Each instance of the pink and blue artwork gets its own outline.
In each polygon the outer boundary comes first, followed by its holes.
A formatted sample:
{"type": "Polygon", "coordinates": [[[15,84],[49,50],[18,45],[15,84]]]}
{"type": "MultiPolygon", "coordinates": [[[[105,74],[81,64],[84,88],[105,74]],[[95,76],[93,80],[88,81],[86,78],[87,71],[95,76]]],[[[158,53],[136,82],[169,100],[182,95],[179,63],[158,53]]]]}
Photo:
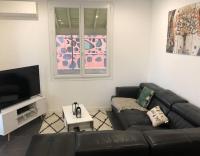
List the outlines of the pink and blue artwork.
{"type": "MultiPolygon", "coordinates": [[[[79,36],[75,35],[57,35],[56,38],[56,46],[57,66],[57,70],[79,70],[81,65],[80,54],[81,56],[80,49],[80,40],[79,36]]],[[[106,40],[106,36],[100,35],[91,35],[87,36],[84,36],[84,63],[85,69],[105,69],[107,60],[106,59],[106,51],[107,47],[106,40]]]]}

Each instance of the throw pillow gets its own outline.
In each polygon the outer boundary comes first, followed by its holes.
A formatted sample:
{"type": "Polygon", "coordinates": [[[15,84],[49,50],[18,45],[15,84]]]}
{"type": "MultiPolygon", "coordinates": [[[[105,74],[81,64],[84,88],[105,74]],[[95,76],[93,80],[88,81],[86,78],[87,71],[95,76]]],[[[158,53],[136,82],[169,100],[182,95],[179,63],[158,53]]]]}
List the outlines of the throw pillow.
{"type": "Polygon", "coordinates": [[[161,125],[161,124],[168,123],[169,121],[168,119],[162,111],[159,106],[157,106],[151,109],[151,110],[147,112],[147,114],[149,117],[152,123],[153,127],[157,127],[161,125]]]}
{"type": "Polygon", "coordinates": [[[137,100],[138,104],[140,104],[142,107],[147,108],[149,103],[150,103],[151,99],[154,94],[154,91],[146,87],[144,87],[140,94],[140,95],[137,100]]]}

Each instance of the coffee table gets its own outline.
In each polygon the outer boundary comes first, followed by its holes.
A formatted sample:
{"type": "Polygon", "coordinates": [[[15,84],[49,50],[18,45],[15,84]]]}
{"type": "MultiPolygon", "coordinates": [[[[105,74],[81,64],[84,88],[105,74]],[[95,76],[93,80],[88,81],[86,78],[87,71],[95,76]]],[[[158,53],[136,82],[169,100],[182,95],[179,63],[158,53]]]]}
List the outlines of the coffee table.
{"type": "Polygon", "coordinates": [[[81,131],[82,130],[93,130],[93,120],[92,118],[85,107],[84,106],[83,104],[79,104],[79,107],[81,107],[81,118],[77,118],[76,115],[73,115],[72,108],[72,106],[71,105],[65,106],[63,106],[63,114],[65,126],[67,128],[68,132],[73,131],[75,127],[79,127],[81,131]]]}

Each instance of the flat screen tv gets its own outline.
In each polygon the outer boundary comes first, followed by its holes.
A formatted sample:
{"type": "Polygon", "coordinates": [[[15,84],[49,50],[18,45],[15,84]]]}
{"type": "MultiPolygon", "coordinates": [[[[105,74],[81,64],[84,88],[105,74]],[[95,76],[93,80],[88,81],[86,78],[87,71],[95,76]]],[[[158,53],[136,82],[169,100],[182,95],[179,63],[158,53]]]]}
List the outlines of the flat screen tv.
{"type": "Polygon", "coordinates": [[[20,68],[12,69],[8,70],[0,71],[0,109],[2,109],[28,99],[32,97],[33,96],[40,94],[40,85],[39,66],[37,65],[33,66],[31,66],[20,68]]]}

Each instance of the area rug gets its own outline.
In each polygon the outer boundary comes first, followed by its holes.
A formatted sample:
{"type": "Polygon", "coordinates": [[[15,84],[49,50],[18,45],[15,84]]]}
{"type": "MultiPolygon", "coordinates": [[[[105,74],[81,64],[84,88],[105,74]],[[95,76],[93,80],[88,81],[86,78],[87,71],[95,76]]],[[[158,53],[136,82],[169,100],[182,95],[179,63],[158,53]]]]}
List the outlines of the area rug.
{"type": "MultiPolygon", "coordinates": [[[[47,134],[58,133],[67,132],[67,131],[64,125],[64,121],[62,115],[62,113],[51,113],[46,115],[43,120],[42,125],[39,132],[41,134],[47,134]]],[[[90,112],[90,114],[92,117],[94,121],[94,130],[92,131],[112,130],[113,128],[112,123],[111,123],[109,118],[106,112],[106,111],[99,110],[97,111],[90,112]]]]}

